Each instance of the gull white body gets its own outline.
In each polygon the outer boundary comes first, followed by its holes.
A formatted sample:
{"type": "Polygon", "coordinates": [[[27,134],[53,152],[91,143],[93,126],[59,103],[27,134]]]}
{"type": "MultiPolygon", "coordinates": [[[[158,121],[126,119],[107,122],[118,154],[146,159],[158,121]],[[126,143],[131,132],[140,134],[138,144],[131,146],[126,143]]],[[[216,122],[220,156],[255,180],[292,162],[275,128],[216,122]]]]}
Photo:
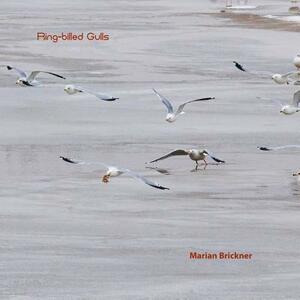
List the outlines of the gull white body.
{"type": "Polygon", "coordinates": [[[76,86],[70,85],[66,85],[64,89],[65,92],[70,95],[73,95],[77,93],[78,93],[82,92],[80,91],[79,90],[74,87],[76,86]]]}
{"type": "Polygon", "coordinates": [[[286,115],[291,115],[297,113],[295,112],[299,112],[300,108],[298,107],[297,107],[290,105],[284,105],[281,109],[281,111],[280,112],[286,115]]]}
{"type": "Polygon", "coordinates": [[[274,74],[273,76],[272,74],[272,79],[275,83],[280,84],[288,84],[288,78],[283,76],[280,74],[274,74]]]}
{"type": "Polygon", "coordinates": [[[24,87],[29,86],[36,86],[40,84],[40,82],[36,80],[35,80],[28,82],[26,77],[21,77],[17,79],[16,84],[24,87]]]}
{"type": "Polygon", "coordinates": [[[296,68],[300,69],[300,54],[296,55],[293,61],[293,62],[296,67],[296,68]]]}
{"type": "Polygon", "coordinates": [[[204,150],[191,149],[186,151],[188,151],[188,154],[191,160],[196,161],[196,162],[201,160],[205,161],[205,159],[207,156],[207,155],[204,151],[204,150]]]}
{"type": "Polygon", "coordinates": [[[175,121],[179,115],[181,115],[185,113],[186,112],[181,112],[181,113],[177,115],[173,113],[168,113],[165,120],[170,123],[175,122],[175,121]]]}
{"type": "Polygon", "coordinates": [[[108,169],[106,173],[106,175],[108,175],[110,177],[116,177],[121,175],[125,172],[122,172],[122,171],[115,167],[108,167],[108,169]]]}

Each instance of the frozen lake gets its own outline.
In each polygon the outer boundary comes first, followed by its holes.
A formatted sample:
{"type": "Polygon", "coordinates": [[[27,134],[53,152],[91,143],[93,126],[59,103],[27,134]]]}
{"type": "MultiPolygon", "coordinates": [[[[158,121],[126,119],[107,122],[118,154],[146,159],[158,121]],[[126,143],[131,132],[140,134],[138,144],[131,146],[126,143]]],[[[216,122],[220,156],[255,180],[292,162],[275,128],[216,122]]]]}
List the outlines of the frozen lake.
{"type": "MultiPolygon", "coordinates": [[[[217,14],[223,6],[223,1],[120,0],[104,1],[21,1],[13,0],[0,3],[0,18],[1,64],[9,64],[28,70],[40,69],[59,73],[67,77],[66,82],[81,85],[120,97],[119,101],[103,102],[84,94],[69,96],[63,90],[65,82],[56,78],[42,75],[44,85],[36,88],[23,88],[15,85],[16,75],[2,67],[0,74],[0,185],[0,256],[0,299],[20,300],[45,299],[262,299],[266,300],[298,299],[300,292],[300,188],[292,174],[300,169],[299,150],[289,150],[267,153],[259,151],[256,147],[300,143],[300,115],[283,116],[275,104],[256,98],[267,97],[290,101],[298,87],[277,85],[271,81],[254,78],[235,69],[231,61],[237,60],[254,69],[285,73],[293,69],[292,59],[300,50],[299,32],[241,25],[233,19],[221,17],[217,14]],[[191,172],[194,163],[185,157],[171,158],[156,165],[169,170],[171,174],[166,176],[146,168],[143,164],[176,148],[206,148],[227,162],[223,165],[209,165],[205,171],[191,172]],[[170,191],[155,190],[126,176],[115,178],[107,185],[101,183],[102,170],[89,166],[72,166],[57,159],[61,155],[89,161],[100,161],[133,169],[167,187],[170,191]],[[111,40],[103,42],[66,42],[36,41],[36,32],[107,32],[111,40]],[[187,106],[185,115],[172,124],[164,121],[165,109],[151,89],[155,88],[177,105],[186,100],[209,96],[217,97],[214,101],[187,106]],[[207,252],[232,251],[253,253],[253,259],[247,261],[189,260],[189,251],[207,252]]],[[[259,6],[254,13],[261,14],[287,13],[289,5],[284,1],[248,1],[259,6]]]]}

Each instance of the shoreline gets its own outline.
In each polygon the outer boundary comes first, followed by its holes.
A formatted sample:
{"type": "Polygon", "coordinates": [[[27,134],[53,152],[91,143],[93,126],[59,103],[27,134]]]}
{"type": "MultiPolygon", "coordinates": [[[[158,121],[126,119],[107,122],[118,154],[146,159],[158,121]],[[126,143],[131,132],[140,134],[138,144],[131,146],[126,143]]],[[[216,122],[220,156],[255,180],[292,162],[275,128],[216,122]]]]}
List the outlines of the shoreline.
{"type": "Polygon", "coordinates": [[[206,15],[216,16],[214,17],[221,18],[230,20],[234,23],[230,24],[226,24],[228,26],[248,27],[250,24],[252,29],[257,29],[277,30],[279,31],[300,32],[300,23],[288,21],[280,20],[279,19],[263,17],[253,13],[247,13],[225,12],[220,12],[216,13],[209,13],[206,15]]]}

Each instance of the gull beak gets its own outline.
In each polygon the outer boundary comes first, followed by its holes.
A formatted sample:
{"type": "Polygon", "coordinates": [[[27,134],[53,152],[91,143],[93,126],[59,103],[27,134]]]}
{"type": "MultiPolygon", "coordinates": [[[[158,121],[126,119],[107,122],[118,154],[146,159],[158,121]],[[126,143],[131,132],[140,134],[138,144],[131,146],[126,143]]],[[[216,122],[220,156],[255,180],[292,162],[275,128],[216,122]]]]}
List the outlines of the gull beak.
{"type": "Polygon", "coordinates": [[[299,174],[295,173],[294,172],[293,176],[297,176],[299,174]]]}

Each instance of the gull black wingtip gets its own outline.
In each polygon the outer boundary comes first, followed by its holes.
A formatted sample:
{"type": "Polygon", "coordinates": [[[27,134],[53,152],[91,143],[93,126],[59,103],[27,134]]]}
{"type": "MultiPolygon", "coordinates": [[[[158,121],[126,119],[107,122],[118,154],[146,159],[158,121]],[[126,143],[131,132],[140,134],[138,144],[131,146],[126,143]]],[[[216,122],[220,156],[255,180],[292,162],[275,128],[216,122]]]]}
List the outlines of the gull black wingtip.
{"type": "Polygon", "coordinates": [[[266,147],[257,147],[259,150],[264,151],[271,151],[271,149],[266,147]]]}
{"type": "Polygon", "coordinates": [[[241,71],[246,72],[246,71],[243,66],[239,63],[235,61],[233,61],[234,64],[236,68],[240,70],[241,71]]]}
{"type": "Polygon", "coordinates": [[[219,159],[214,159],[219,163],[224,163],[225,165],[226,161],[219,159]]]}
{"type": "Polygon", "coordinates": [[[106,101],[114,101],[120,99],[118,98],[112,97],[114,98],[106,99],[104,100],[106,101]]]}
{"type": "Polygon", "coordinates": [[[169,190],[171,189],[163,186],[150,185],[153,187],[161,190],[169,190]]]}
{"type": "Polygon", "coordinates": [[[76,162],[71,159],[68,158],[63,156],[59,156],[59,158],[66,162],[74,164],[76,164],[76,162]]]}

